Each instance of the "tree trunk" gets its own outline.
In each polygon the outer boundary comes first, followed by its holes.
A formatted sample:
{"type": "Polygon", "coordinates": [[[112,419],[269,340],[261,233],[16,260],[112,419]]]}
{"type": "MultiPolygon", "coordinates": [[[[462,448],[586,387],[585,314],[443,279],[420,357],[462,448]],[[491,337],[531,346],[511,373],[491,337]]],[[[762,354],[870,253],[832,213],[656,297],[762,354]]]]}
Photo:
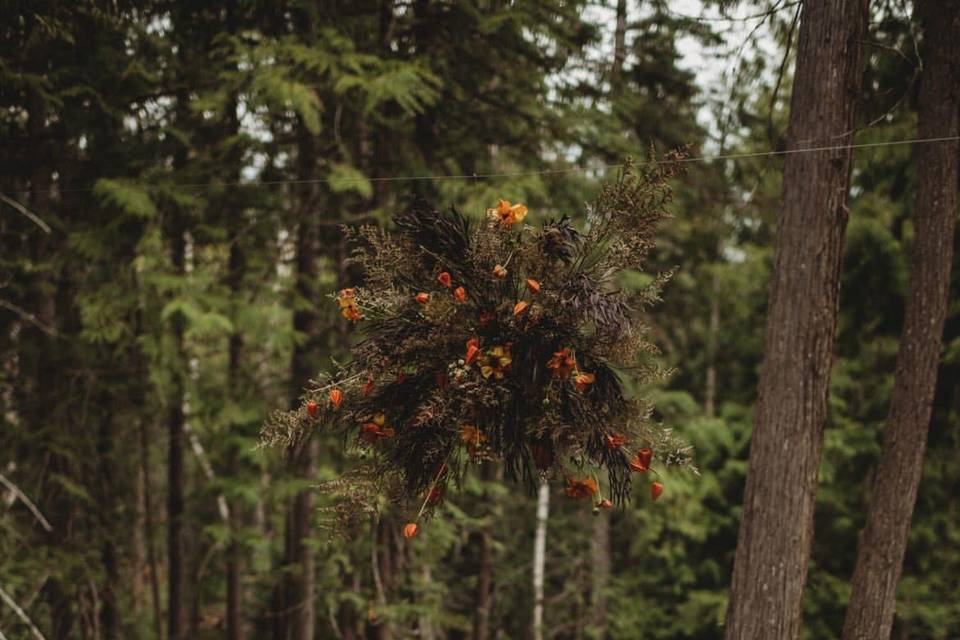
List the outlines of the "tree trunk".
{"type": "Polygon", "coordinates": [[[117,604],[117,588],[119,584],[118,554],[113,530],[117,519],[115,497],[113,453],[113,441],[115,437],[113,426],[113,399],[108,392],[104,391],[98,394],[101,409],[104,413],[100,416],[97,440],[98,471],[100,478],[101,501],[99,514],[101,522],[101,534],[103,538],[101,545],[101,556],[104,574],[100,597],[102,601],[100,609],[100,626],[104,640],[115,640],[119,634],[120,615],[117,604]]]}
{"type": "Polygon", "coordinates": [[[544,636],[543,624],[546,545],[546,539],[549,510],[550,488],[548,482],[541,482],[538,492],[537,499],[535,540],[533,555],[533,588],[534,604],[532,618],[532,634],[534,640],[543,640],[544,636]]]}
{"type": "MultiPolygon", "coordinates": [[[[184,415],[183,404],[184,390],[183,373],[185,369],[184,346],[185,319],[181,313],[175,313],[171,318],[171,333],[176,356],[173,374],[167,409],[168,443],[168,486],[167,509],[168,526],[167,535],[168,560],[168,640],[179,640],[183,638],[184,558],[183,527],[184,503],[184,415]]],[[[172,263],[176,277],[185,277],[185,232],[182,221],[182,214],[178,212],[173,214],[174,219],[170,234],[172,263]]]]}
{"type": "MultiPolygon", "coordinates": [[[[485,505],[483,516],[488,520],[472,537],[476,540],[477,566],[477,579],[471,640],[487,640],[490,634],[489,624],[493,601],[493,574],[495,565],[493,535],[491,522],[498,522],[502,514],[499,499],[484,489],[482,496],[482,504],[485,505]]],[[[481,479],[485,482],[502,481],[503,467],[496,463],[487,461],[481,468],[481,479]]]]}
{"type": "Polygon", "coordinates": [[[591,582],[590,601],[592,618],[590,622],[592,629],[591,637],[600,638],[607,638],[607,617],[606,596],[611,572],[610,559],[610,521],[608,513],[600,513],[594,517],[593,521],[591,541],[591,582]]]}
{"type": "MultiPolygon", "coordinates": [[[[230,506],[228,518],[230,531],[230,538],[226,552],[226,587],[227,591],[226,614],[226,640],[240,640],[244,635],[242,615],[242,552],[239,540],[242,523],[240,504],[235,500],[230,506]]],[[[242,334],[236,329],[229,338],[228,347],[228,382],[232,402],[240,402],[242,398],[241,365],[241,354],[243,345],[242,334]]],[[[231,247],[229,256],[228,277],[232,296],[238,305],[242,295],[241,287],[245,262],[239,244],[240,240],[235,233],[231,233],[231,247]]],[[[227,454],[229,476],[235,478],[240,472],[239,453],[234,446],[227,454]]]]}
{"type": "MultiPolygon", "coordinates": [[[[715,265],[711,280],[711,288],[710,309],[707,340],[707,364],[704,399],[704,412],[707,417],[714,417],[716,413],[717,353],[717,344],[720,326],[720,284],[719,265],[715,265]]],[[[720,252],[722,256],[722,247],[720,252]]]]}
{"type": "Polygon", "coordinates": [[[616,16],[614,40],[614,53],[611,71],[611,80],[613,84],[617,85],[623,73],[623,67],[626,56],[627,5],[626,0],[618,0],[616,10],[616,16]]]}
{"type": "MultiPolygon", "coordinates": [[[[787,155],[785,162],[773,276],[765,335],[764,356],[740,529],[726,627],[726,639],[797,638],[800,631],[802,598],[813,531],[814,499],[822,446],[839,292],[839,276],[844,232],[848,216],[847,203],[852,153],[850,148],[787,155]]],[[[806,0],[803,4],[788,136],[789,150],[851,143],[863,67],[862,43],[868,15],[868,0],[806,0]]]]}
{"type": "MultiPolygon", "coordinates": [[[[278,612],[278,624],[275,633],[276,640],[313,640],[315,611],[314,553],[308,539],[311,533],[314,507],[312,488],[297,492],[290,507],[286,540],[285,564],[292,569],[285,590],[285,599],[278,612]]],[[[312,301],[319,276],[318,257],[320,251],[316,221],[317,193],[316,183],[302,182],[300,197],[300,213],[296,244],[296,291],[299,299],[312,301]]],[[[305,338],[294,348],[291,360],[291,403],[296,405],[303,386],[314,373],[315,353],[320,328],[318,316],[312,303],[298,308],[293,317],[294,330],[305,338]]],[[[298,136],[298,179],[306,181],[315,178],[317,160],[316,141],[301,121],[298,136]]],[[[315,474],[316,447],[312,438],[298,451],[291,451],[293,471],[298,477],[311,477],[315,474]]]]}
{"type": "MultiPolygon", "coordinates": [[[[872,487],[866,525],[860,541],[843,634],[844,640],[889,638],[893,624],[896,590],[900,575],[920,479],[935,389],[949,290],[957,200],[959,143],[955,140],[917,145],[915,150],[917,186],[914,241],[909,292],[881,458],[872,487]]],[[[960,0],[920,0],[915,7],[924,31],[923,67],[919,99],[918,138],[952,137],[960,131],[960,0]]]]}

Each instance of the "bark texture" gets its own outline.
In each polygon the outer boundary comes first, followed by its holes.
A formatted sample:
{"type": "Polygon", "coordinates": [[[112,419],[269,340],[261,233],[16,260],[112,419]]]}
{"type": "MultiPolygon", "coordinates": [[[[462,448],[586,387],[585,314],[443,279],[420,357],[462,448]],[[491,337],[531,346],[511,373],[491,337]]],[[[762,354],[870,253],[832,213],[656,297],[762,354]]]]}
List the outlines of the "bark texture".
{"type": "MultiPolygon", "coordinates": [[[[802,598],[812,537],[815,490],[821,452],[836,321],[843,236],[848,217],[847,202],[852,152],[846,148],[786,155],[772,282],[765,333],[764,355],[740,529],[726,625],[726,640],[766,638],[789,639],[800,636],[802,598]]],[[[851,143],[863,66],[862,44],[868,15],[868,0],[807,0],[803,3],[788,135],[788,150],[851,143]]]]}
{"type": "MultiPolygon", "coordinates": [[[[920,479],[936,383],[948,297],[957,204],[958,158],[960,144],[955,141],[918,144],[915,150],[917,181],[914,241],[909,290],[882,453],[872,487],[866,525],[862,533],[852,583],[852,591],[843,631],[844,640],[890,638],[895,611],[895,600],[920,479]]],[[[924,31],[923,67],[919,100],[918,138],[957,137],[960,128],[960,0],[922,0],[915,5],[924,31]]]]}

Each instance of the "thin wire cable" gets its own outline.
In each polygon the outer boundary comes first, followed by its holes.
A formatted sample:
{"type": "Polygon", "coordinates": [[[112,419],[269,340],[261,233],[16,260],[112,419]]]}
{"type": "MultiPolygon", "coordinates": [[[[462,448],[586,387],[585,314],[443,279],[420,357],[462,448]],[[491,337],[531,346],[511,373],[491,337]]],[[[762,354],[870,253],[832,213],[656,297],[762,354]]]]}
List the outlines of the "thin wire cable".
{"type": "MultiPolygon", "coordinates": [[[[163,186],[185,189],[198,189],[218,187],[247,186],[269,186],[315,184],[344,184],[378,182],[403,182],[457,180],[478,180],[495,178],[541,176],[615,169],[621,168],[623,163],[601,165],[593,167],[574,167],[536,171],[505,172],[474,174],[392,176],[362,178],[328,178],[289,180],[271,180],[255,182],[233,181],[202,183],[183,183],[163,186]]],[[[832,145],[743,153],[707,155],[678,159],[678,163],[711,162],[721,160],[734,160],[799,154],[917,144],[955,141],[960,140],[960,136],[947,136],[840,145],[832,145]]],[[[74,189],[60,189],[60,193],[91,192],[93,188],[76,188],[74,189]]],[[[20,190],[7,193],[29,194],[36,191],[20,190]]]]}

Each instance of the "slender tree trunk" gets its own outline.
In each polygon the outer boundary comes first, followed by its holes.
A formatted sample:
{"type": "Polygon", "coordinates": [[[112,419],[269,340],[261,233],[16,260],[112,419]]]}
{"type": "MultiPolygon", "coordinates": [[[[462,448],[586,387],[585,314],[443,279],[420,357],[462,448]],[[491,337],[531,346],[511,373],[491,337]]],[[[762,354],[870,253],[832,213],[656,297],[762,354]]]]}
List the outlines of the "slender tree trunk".
{"type": "MultiPolygon", "coordinates": [[[[183,518],[184,514],[184,411],[183,406],[184,388],[183,373],[185,369],[184,346],[185,318],[179,313],[174,313],[171,319],[171,334],[176,356],[174,361],[181,364],[173,373],[167,409],[168,444],[167,548],[168,558],[168,639],[173,640],[183,639],[184,564],[183,518]]],[[[185,232],[182,221],[182,213],[173,213],[174,220],[170,234],[172,263],[175,276],[185,277],[185,232]]]]}
{"type": "MultiPolygon", "coordinates": [[[[882,454],[872,487],[866,525],[861,536],[843,634],[844,640],[869,640],[890,637],[895,610],[895,599],[921,474],[934,395],[948,300],[957,202],[959,143],[955,141],[919,144],[915,150],[917,185],[914,240],[909,291],[882,454]]],[[[960,0],[919,0],[915,6],[924,30],[923,68],[919,98],[918,138],[957,137],[960,127],[960,0]]]]}
{"type": "Polygon", "coordinates": [[[118,637],[120,620],[117,604],[117,594],[116,589],[119,584],[119,573],[116,544],[113,530],[117,518],[115,512],[114,467],[112,458],[113,441],[115,436],[113,432],[113,399],[106,391],[98,394],[98,404],[105,413],[100,417],[97,438],[97,450],[99,465],[100,486],[102,497],[100,508],[101,530],[103,538],[101,545],[101,556],[104,572],[104,580],[101,590],[100,625],[104,640],[113,640],[118,637]]]}
{"type": "MultiPolygon", "coordinates": [[[[785,160],[781,212],[779,216],[774,269],[765,334],[764,357],[726,627],[726,640],[766,638],[797,639],[801,624],[801,605],[812,539],[815,492],[822,445],[837,312],[843,236],[848,217],[847,202],[852,153],[850,148],[788,155],[785,160]]],[[[788,136],[788,149],[851,143],[863,70],[862,42],[868,15],[868,0],[804,0],[802,12],[788,136]]]]}
{"type": "MultiPolygon", "coordinates": [[[[279,614],[281,622],[275,635],[278,640],[313,640],[315,620],[315,562],[313,549],[309,541],[313,521],[314,503],[313,490],[307,489],[297,493],[292,502],[288,519],[286,563],[292,569],[286,590],[287,597],[279,614]]],[[[296,252],[297,296],[303,300],[313,300],[319,276],[318,257],[320,252],[316,222],[317,193],[315,184],[304,182],[300,194],[300,223],[297,231],[296,252]]],[[[303,386],[313,374],[315,350],[320,329],[318,315],[311,304],[300,307],[294,314],[293,322],[295,331],[305,338],[294,348],[291,363],[291,402],[296,404],[303,386]]],[[[316,143],[311,133],[300,123],[298,146],[298,177],[302,180],[309,180],[315,177],[317,158],[316,143]]],[[[299,477],[309,478],[316,474],[316,444],[311,438],[299,452],[292,452],[293,472],[299,477]]]]}
{"type": "MultiPolygon", "coordinates": [[[[243,550],[239,541],[243,520],[240,501],[234,501],[229,510],[230,538],[226,552],[226,640],[240,640],[246,636],[243,617],[242,595],[243,550]]],[[[241,246],[243,218],[239,213],[243,203],[237,202],[230,189],[221,204],[229,222],[229,251],[227,281],[235,309],[239,309],[242,304],[244,275],[246,268],[245,257],[241,246]]],[[[243,383],[242,362],[243,336],[238,327],[239,314],[236,310],[233,314],[234,330],[228,341],[228,384],[231,402],[235,404],[243,401],[246,389],[243,383]]],[[[240,130],[238,111],[238,97],[235,93],[230,95],[225,115],[224,140],[235,138],[240,130]]],[[[237,181],[241,178],[242,162],[242,150],[233,142],[226,159],[228,180],[237,181]]],[[[237,0],[227,0],[226,5],[226,29],[234,37],[238,29],[237,0]]],[[[227,471],[230,477],[235,478],[241,474],[240,453],[234,445],[227,453],[227,471]]],[[[242,425],[231,425],[232,430],[242,425]]]]}
{"type": "Polygon", "coordinates": [[[154,630],[158,639],[163,638],[163,621],[160,597],[158,562],[154,537],[154,505],[150,480],[149,443],[148,422],[142,418],[139,423],[140,478],[143,488],[144,516],[143,523],[147,562],[149,568],[152,604],[154,617],[154,630]]]}
{"type": "Polygon", "coordinates": [[[544,636],[543,622],[546,549],[546,539],[549,510],[550,489],[548,482],[541,482],[538,490],[536,516],[536,524],[533,557],[533,586],[534,604],[532,618],[532,634],[534,640],[543,640],[544,636]]]}
{"type": "Polygon", "coordinates": [[[711,290],[710,309],[707,340],[707,364],[704,400],[704,411],[707,417],[714,417],[716,412],[716,397],[717,365],[716,358],[718,337],[720,325],[720,280],[719,273],[715,268],[711,281],[711,290]]]}
{"type": "MultiPolygon", "coordinates": [[[[236,501],[230,505],[229,514],[230,539],[226,552],[226,583],[227,591],[226,614],[226,640],[240,640],[244,635],[242,615],[242,587],[241,580],[243,555],[239,540],[242,518],[240,504],[236,501]]],[[[241,401],[243,386],[241,380],[241,357],[243,342],[241,333],[236,329],[229,338],[228,347],[228,383],[233,403],[241,401]]],[[[235,303],[239,305],[242,294],[241,287],[244,268],[244,259],[239,245],[240,239],[232,234],[228,266],[230,287],[235,303]]],[[[239,452],[234,448],[228,452],[228,472],[233,478],[239,474],[239,452]]]]}
{"type": "MultiPolygon", "coordinates": [[[[484,490],[482,504],[486,506],[485,516],[489,519],[474,536],[477,556],[477,579],[471,640],[487,640],[490,634],[489,622],[493,601],[494,546],[490,520],[497,521],[502,513],[497,498],[484,490]]],[[[481,468],[481,477],[486,482],[501,480],[503,473],[502,466],[492,462],[486,462],[481,468]]]]}
{"type": "Polygon", "coordinates": [[[618,0],[616,8],[616,16],[614,40],[614,53],[611,71],[611,79],[614,84],[618,83],[622,75],[623,67],[626,56],[627,5],[627,0],[618,0]]]}

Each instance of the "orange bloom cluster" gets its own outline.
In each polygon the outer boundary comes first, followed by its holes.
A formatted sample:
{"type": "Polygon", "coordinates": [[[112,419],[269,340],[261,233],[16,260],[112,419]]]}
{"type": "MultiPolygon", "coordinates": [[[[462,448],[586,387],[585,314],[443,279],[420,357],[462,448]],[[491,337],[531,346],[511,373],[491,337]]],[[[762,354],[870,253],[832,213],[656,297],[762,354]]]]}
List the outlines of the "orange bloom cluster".
{"type": "Polygon", "coordinates": [[[514,224],[523,220],[527,214],[528,210],[526,206],[518,203],[513,205],[508,201],[501,199],[498,203],[497,207],[487,209],[487,216],[491,219],[499,222],[501,226],[509,228],[514,224]]]}
{"type": "Polygon", "coordinates": [[[337,299],[343,317],[353,322],[359,321],[363,316],[358,307],[356,301],[356,292],[352,287],[339,291],[337,299]]]}
{"type": "Polygon", "coordinates": [[[577,366],[576,360],[572,354],[571,348],[564,348],[554,354],[547,364],[547,368],[552,371],[554,376],[562,380],[568,379],[577,366]]]}
{"type": "Polygon", "coordinates": [[[567,485],[563,492],[569,497],[579,499],[584,498],[588,498],[594,495],[598,492],[598,486],[596,481],[592,478],[577,479],[572,477],[567,477],[567,485]]]}
{"type": "Polygon", "coordinates": [[[362,424],[360,436],[369,443],[375,443],[383,439],[392,437],[396,434],[394,428],[386,425],[386,419],[384,413],[378,413],[368,422],[362,424]]]}

